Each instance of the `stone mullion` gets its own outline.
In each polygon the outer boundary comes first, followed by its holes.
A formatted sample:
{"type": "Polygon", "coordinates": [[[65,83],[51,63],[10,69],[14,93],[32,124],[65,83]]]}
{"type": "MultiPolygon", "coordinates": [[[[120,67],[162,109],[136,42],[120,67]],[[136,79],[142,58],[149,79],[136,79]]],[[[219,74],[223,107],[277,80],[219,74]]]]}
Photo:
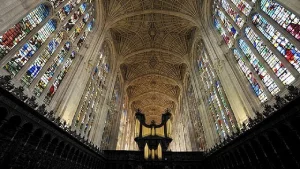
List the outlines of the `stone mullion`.
{"type": "Polygon", "coordinates": [[[106,118],[107,110],[107,104],[106,104],[108,100],[106,100],[110,97],[109,95],[112,91],[112,84],[114,81],[115,80],[111,77],[116,74],[114,70],[112,70],[112,74],[108,77],[107,78],[106,82],[108,83],[107,87],[111,87],[106,89],[108,90],[104,90],[104,93],[101,92],[101,96],[104,96],[105,94],[105,97],[101,97],[101,102],[98,104],[103,106],[99,109],[97,113],[96,111],[96,117],[95,115],[93,126],[91,130],[90,139],[94,141],[96,143],[101,143],[102,138],[101,136],[102,134],[98,131],[96,130],[102,130],[102,123],[101,119],[105,119],[106,118]]]}
{"type": "Polygon", "coordinates": [[[250,50],[259,61],[264,67],[267,72],[273,80],[277,85],[280,90],[281,91],[285,89],[285,87],[282,81],[277,77],[275,73],[270,67],[266,61],[262,57],[254,47],[248,38],[242,38],[248,46],[250,49],[250,50]]]}
{"type": "MultiPolygon", "coordinates": [[[[80,130],[79,132],[82,137],[84,134],[85,127],[88,121],[88,119],[89,115],[93,112],[92,103],[95,99],[95,92],[93,90],[97,90],[97,88],[95,84],[93,84],[93,88],[90,98],[91,98],[91,103],[84,114],[83,113],[82,118],[84,118],[83,122],[82,123],[83,128],[79,129],[80,130]]],[[[81,120],[82,122],[82,119],[81,120]]]]}
{"type": "MultiPolygon", "coordinates": [[[[215,114],[218,114],[219,118],[217,119],[217,123],[219,127],[219,129],[220,129],[224,130],[227,135],[228,133],[228,132],[224,122],[223,119],[222,115],[219,109],[217,104],[217,100],[213,100],[211,104],[211,105],[214,109],[215,114]],[[220,120],[221,120],[221,124],[222,123],[220,126],[219,121],[220,120]]],[[[213,94],[213,86],[208,90],[209,92],[210,93],[212,92],[213,94]]],[[[220,133],[221,137],[220,135],[221,138],[219,139],[222,140],[223,134],[221,130],[220,133]]]]}
{"type": "MultiPolygon", "coordinates": [[[[232,123],[237,127],[238,126],[235,118],[231,119],[234,121],[231,122],[229,118],[226,114],[226,109],[221,98],[222,98],[216,86],[214,84],[214,87],[216,91],[218,97],[220,98],[221,106],[225,115],[226,119],[226,121],[230,124],[231,124],[229,127],[232,133],[233,131],[234,133],[234,130],[232,126],[232,123]]],[[[223,98],[225,103],[227,104],[229,112],[233,118],[234,116],[233,111],[226,96],[226,94],[224,90],[220,80],[218,76],[216,76],[214,79],[214,81],[219,81],[220,85],[220,89],[223,94],[223,98]]],[[[224,63],[220,63],[223,64],[223,65],[220,65],[219,69],[216,71],[218,71],[218,75],[220,74],[221,70],[224,65],[224,63]]]]}
{"type": "MultiPolygon", "coordinates": [[[[216,131],[216,129],[215,122],[216,124],[214,117],[212,117],[212,115],[207,116],[205,113],[206,118],[207,117],[209,128],[210,128],[214,131],[216,131]]],[[[201,98],[203,98],[203,103],[206,110],[206,111],[206,112],[211,113],[209,110],[207,112],[207,108],[208,110],[209,108],[209,106],[205,105],[207,101],[207,95],[205,96],[201,96],[201,98]]],[[[211,132],[212,136],[212,140],[213,138],[212,142],[216,141],[215,140],[220,138],[219,135],[215,132],[211,132]]],[[[201,91],[201,87],[202,89],[203,90],[204,88],[204,86],[202,82],[201,86],[199,85],[198,86],[200,86],[200,91],[199,94],[202,95],[203,92],[201,91]]],[[[198,80],[196,81],[199,83],[198,80]]]]}
{"type": "MultiPolygon", "coordinates": [[[[257,110],[258,109],[261,102],[260,101],[258,98],[259,97],[255,95],[252,87],[250,83],[246,77],[246,76],[238,64],[238,59],[237,61],[231,52],[230,57],[230,59],[228,59],[228,62],[230,66],[233,70],[234,75],[235,75],[239,85],[242,89],[242,91],[244,91],[247,96],[246,98],[247,100],[251,105],[252,111],[253,109],[257,110]],[[233,57],[234,59],[234,60],[232,59],[233,57]]],[[[255,114],[251,114],[251,118],[253,115],[255,114]]],[[[237,47],[236,50],[238,50],[237,47]]],[[[250,66],[248,65],[247,65],[248,67],[250,66]]],[[[254,73],[255,75],[255,72],[254,73]]],[[[260,85],[261,87],[261,84],[260,85]]]]}
{"type": "MultiPolygon", "coordinates": [[[[90,118],[93,118],[91,119],[87,122],[89,127],[90,128],[92,124],[92,122],[94,119],[95,113],[97,113],[98,107],[101,97],[101,93],[98,91],[98,95],[95,100],[96,100],[96,103],[94,107],[94,111],[92,113],[90,118]]],[[[89,128],[85,134],[85,138],[86,138],[90,137],[88,136],[89,134],[89,130],[90,130],[89,128]]],[[[99,88],[96,89],[97,91],[98,89],[99,88]]]]}
{"type": "MultiPolygon", "coordinates": [[[[41,55],[48,45],[51,40],[53,40],[60,31],[59,29],[56,29],[48,38],[44,43],[32,57],[32,58],[27,61],[27,62],[15,77],[15,78],[17,81],[21,81],[22,77],[26,74],[27,71],[36,59],[41,55]]],[[[62,39],[59,45],[56,49],[54,53],[52,55],[49,53],[50,54],[50,58],[46,61],[46,63],[43,67],[41,71],[39,72],[37,78],[36,76],[32,82],[32,83],[35,82],[35,84],[37,83],[39,79],[43,74],[42,72],[46,72],[46,70],[47,70],[45,66],[46,66],[48,62],[53,60],[53,59],[58,53],[62,48],[63,47],[63,43],[65,43],[64,39],[62,39]]],[[[32,86],[31,84],[30,86],[32,86]]]]}
{"type": "MultiPolygon", "coordinates": [[[[56,71],[54,75],[50,81],[49,81],[47,86],[44,90],[40,97],[42,101],[44,99],[48,90],[50,89],[51,85],[59,74],[67,60],[68,60],[69,57],[67,57],[61,64],[56,71]]],[[[82,35],[88,24],[86,24],[85,25],[78,37],[76,38],[72,46],[72,47],[66,56],[69,56],[70,54],[73,50],[78,41],[82,35]]],[[[71,66],[70,65],[69,70],[65,76],[64,79],[66,79],[66,77],[73,69],[71,68],[75,66],[72,66],[78,63],[77,61],[77,59],[78,61],[80,56],[76,56],[78,57],[75,57],[75,59],[73,59],[71,66]]],[[[89,23],[91,21],[91,17],[88,22],[86,23],[89,23]]],[[[61,88],[62,84],[58,87],[61,88]]],[[[61,84],[63,82],[62,80],[61,84]]],[[[57,96],[57,91],[56,94],[57,96]]]]}
{"type": "MultiPolygon", "coordinates": [[[[90,115],[89,121],[87,117],[85,120],[84,125],[85,125],[89,124],[90,126],[91,120],[91,119],[96,110],[97,107],[99,103],[99,98],[101,95],[100,91],[98,89],[98,85],[96,82],[95,86],[95,90],[98,90],[97,93],[97,95],[95,96],[93,96],[93,100],[95,101],[94,107],[87,115],[88,118],[90,115]]],[[[87,133],[83,133],[85,138],[87,138],[88,128],[86,132],[87,133]]],[[[82,132],[84,132],[83,130],[82,132]]]]}
{"type": "Polygon", "coordinates": [[[233,46],[235,41],[234,36],[230,36],[230,32],[228,31],[226,27],[222,21],[219,16],[215,16],[215,17],[219,22],[221,26],[225,32],[226,36],[227,36],[231,39],[232,43],[232,47],[233,46]]]}
{"type": "MultiPolygon", "coordinates": [[[[293,44],[295,45],[293,46],[299,47],[300,45],[300,41],[299,41],[292,35],[275,21],[269,16],[260,8],[258,8],[256,12],[257,13],[260,15],[281,34],[285,37],[293,44]]],[[[250,16],[254,15],[254,13],[252,13],[248,16],[250,16]]],[[[252,23],[252,19],[249,18],[249,19],[252,23]]]]}
{"type": "Polygon", "coordinates": [[[69,2],[73,0],[65,0],[65,1],[60,4],[60,5],[55,8],[56,7],[52,6],[54,9],[55,14],[69,2]]]}
{"type": "MultiPolygon", "coordinates": [[[[213,112],[211,113],[213,113],[215,117],[212,118],[214,122],[213,122],[212,126],[213,128],[216,132],[217,133],[218,133],[217,137],[218,141],[220,141],[222,137],[222,133],[221,129],[223,129],[222,125],[219,124],[218,120],[216,115],[218,114],[219,115],[217,112],[216,108],[215,110],[214,102],[210,102],[212,103],[208,104],[208,108],[210,112],[211,111],[210,108],[213,108],[213,112]],[[219,130],[218,132],[215,125],[217,124],[219,128],[219,130]]],[[[209,90],[208,93],[209,91],[209,95],[205,96],[207,97],[207,100],[209,100],[210,94],[209,90]]]]}
{"type": "MultiPolygon", "coordinates": [[[[228,134],[229,134],[227,129],[223,120],[224,120],[222,114],[221,115],[221,110],[219,110],[219,106],[217,104],[217,100],[214,100],[213,103],[212,103],[215,109],[215,110],[219,116],[220,119],[221,117],[222,123],[224,125],[220,126],[220,128],[224,128],[223,129],[227,135],[228,134]]],[[[211,77],[213,81],[213,85],[212,83],[210,88],[209,89],[209,91],[210,91],[214,94],[215,94],[213,89],[215,89],[216,91],[216,96],[218,96],[219,96],[216,88],[215,85],[215,79],[212,77],[211,77]]],[[[220,100],[219,100],[220,102],[222,111],[225,112],[223,106],[222,108],[222,104],[220,100]]],[[[212,71],[214,71],[210,69],[213,67],[210,67],[209,70],[212,71]]],[[[225,115],[226,122],[227,121],[229,120],[227,119],[225,115]]],[[[207,72],[206,71],[207,75],[208,76],[209,76],[207,72]]],[[[220,97],[216,97],[218,98],[220,97]]],[[[221,134],[222,136],[222,133],[221,134]]]]}
{"type": "MultiPolygon", "coordinates": [[[[184,91],[185,95],[183,99],[185,100],[184,102],[186,103],[185,106],[188,111],[186,119],[187,118],[188,118],[192,125],[193,129],[194,133],[193,131],[194,136],[196,135],[196,137],[194,137],[194,141],[194,142],[199,144],[201,143],[197,141],[197,138],[201,135],[198,129],[197,128],[197,124],[196,126],[194,119],[195,121],[194,117],[195,118],[193,115],[194,115],[195,112],[191,113],[192,111],[192,110],[191,106],[190,101],[187,97],[187,91],[184,91]],[[191,116],[193,116],[192,119],[191,116]]],[[[199,148],[197,144],[196,148],[197,146],[197,150],[199,148]]],[[[182,133],[184,133],[183,131],[182,133]]]]}
{"type": "MultiPolygon", "coordinates": [[[[220,115],[219,114],[214,105],[214,101],[212,101],[209,105],[208,103],[208,108],[210,112],[210,108],[213,108],[213,112],[215,116],[216,117],[212,119],[214,120],[213,128],[215,128],[215,124],[217,124],[220,130],[221,129],[223,128],[222,125],[219,124],[216,115],[216,114],[220,115]]],[[[211,93],[210,92],[210,88],[207,87],[209,86],[204,85],[206,89],[203,90],[206,90],[207,96],[206,94],[207,99],[208,101],[211,93]]],[[[220,141],[222,133],[221,131],[217,131],[218,135],[219,133],[218,138],[220,141]]],[[[206,74],[206,70],[204,70],[201,76],[205,76],[203,75],[206,74]]]]}
{"type": "MultiPolygon", "coordinates": [[[[252,7],[254,7],[257,2],[257,0],[254,4],[251,0],[243,0],[246,2],[252,7]]],[[[253,11],[253,8],[252,9],[253,11]]]]}
{"type": "Polygon", "coordinates": [[[247,19],[246,15],[238,9],[234,3],[230,0],[226,0],[231,8],[241,16],[244,21],[248,20],[247,19]]]}
{"type": "Polygon", "coordinates": [[[230,23],[236,30],[238,33],[238,35],[241,31],[241,29],[233,20],[228,14],[222,6],[219,7],[219,8],[224,14],[227,19],[230,23]]]}
{"type": "MultiPolygon", "coordinates": [[[[222,85],[220,85],[220,89],[223,95],[224,102],[226,103],[229,111],[230,116],[231,114],[232,120],[231,122],[229,118],[227,115],[226,109],[221,98],[222,98],[217,88],[218,87],[215,87],[217,92],[217,96],[218,95],[220,99],[221,105],[223,109],[227,122],[230,124],[229,127],[231,131],[231,133],[235,132],[237,129],[238,125],[234,116],[233,111],[230,105],[224,90],[222,86],[222,85]],[[234,128],[233,129],[233,124],[236,127],[234,128]]],[[[221,82],[217,76],[216,81],[217,79],[220,83],[221,84],[221,82]]]]}
{"type": "MultiPolygon", "coordinates": [[[[70,13],[67,17],[66,15],[66,19],[65,17],[62,22],[63,23],[65,24],[61,24],[61,29],[63,27],[75,12],[76,11],[80,8],[79,7],[86,1],[82,2],[75,7],[70,13]]],[[[76,22],[74,26],[78,23],[76,22]]],[[[57,11],[54,13],[57,14],[57,11]]],[[[88,8],[89,7],[85,8],[88,9],[88,8]]],[[[58,9],[60,9],[59,7],[58,9]]]]}
{"type": "MultiPolygon", "coordinates": [[[[72,50],[69,51],[75,51],[77,52],[77,58],[75,55],[75,60],[74,58],[70,66],[68,71],[65,76],[63,81],[62,81],[60,86],[57,91],[55,95],[54,95],[52,100],[59,100],[63,99],[64,94],[69,86],[72,80],[72,79],[75,75],[76,71],[80,65],[81,64],[80,60],[83,60],[83,56],[78,54],[83,52],[79,51],[77,51],[78,50],[73,48],[76,46],[73,46],[72,50]]],[[[77,44],[80,39],[80,37],[84,34],[86,27],[87,29],[88,24],[85,24],[83,28],[78,36],[74,41],[74,45],[78,45],[77,44]]],[[[53,107],[54,106],[54,102],[51,101],[51,102],[49,105],[53,107]]],[[[93,20],[90,18],[87,23],[88,23],[93,20]]],[[[61,70],[61,68],[60,68],[57,70],[61,70]]],[[[61,67],[63,65],[62,63],[61,67]]],[[[50,89],[50,86],[49,87],[50,89]]]]}
{"type": "Polygon", "coordinates": [[[244,59],[243,61],[244,61],[246,65],[253,74],[257,82],[263,90],[265,94],[266,95],[268,100],[269,100],[273,97],[272,95],[265,84],[263,83],[261,78],[259,77],[257,73],[254,69],[252,65],[248,59],[239,47],[237,49],[244,59]]]}
{"type": "Polygon", "coordinates": [[[81,95],[81,99],[76,111],[76,112],[72,120],[72,129],[76,128],[75,123],[76,125],[76,120],[78,115],[81,114],[81,110],[85,110],[86,108],[86,102],[89,96],[88,94],[87,99],[85,99],[86,94],[88,93],[86,92],[90,92],[89,86],[93,84],[89,82],[91,82],[90,79],[89,79],[87,83],[87,85],[84,91],[82,97],[81,95]]]}
{"type": "MultiPolygon", "coordinates": [[[[300,76],[298,71],[293,67],[291,63],[289,63],[285,57],[277,50],[261,32],[251,23],[253,22],[246,22],[249,24],[247,24],[257,35],[262,40],[264,45],[266,45],[283,64],[287,69],[295,78],[296,79],[300,76]]],[[[251,42],[250,41],[252,47],[253,46],[251,42]]],[[[256,48],[255,50],[257,51],[256,48]]]]}
{"type": "Polygon", "coordinates": [[[59,73],[60,73],[61,69],[69,57],[67,56],[70,56],[72,49],[72,47],[70,50],[66,55],[63,62],[59,65],[53,76],[49,82],[48,83],[46,87],[41,94],[39,98],[41,99],[39,100],[44,100],[45,97],[51,86],[51,85],[55,80],[59,73]]]}
{"type": "MultiPolygon", "coordinates": [[[[30,92],[31,91],[34,90],[35,87],[41,78],[45,73],[47,70],[51,65],[53,61],[57,56],[60,52],[61,50],[64,46],[64,45],[67,41],[63,39],[59,46],[56,50],[50,57],[46,63],[43,67],[38,74],[31,83],[29,87],[30,92]]],[[[26,71],[28,70],[27,68],[26,71]]]]}
{"type": "MultiPolygon", "coordinates": [[[[225,132],[229,135],[231,135],[231,134],[233,131],[233,129],[230,121],[227,115],[226,116],[226,111],[224,105],[223,105],[221,97],[216,86],[215,87],[215,83],[217,79],[218,78],[214,78],[213,83],[214,81],[213,85],[214,83],[213,87],[216,93],[216,95],[219,100],[221,107],[221,108],[223,112],[225,117],[225,121],[226,121],[229,127],[230,131],[225,132]]],[[[221,111],[220,114],[222,115],[221,111]]],[[[223,91],[222,91],[223,93],[225,92],[223,91]]],[[[219,82],[221,83],[220,80],[219,82]]],[[[231,108],[230,110],[232,111],[231,108]]],[[[225,126],[226,129],[227,131],[227,129],[225,126]]],[[[225,123],[223,124],[225,125],[225,123]]],[[[222,117],[223,119],[223,116],[222,117]]]]}
{"type": "MultiPolygon", "coordinates": [[[[82,15],[76,22],[74,26],[73,25],[72,29],[67,32],[68,33],[68,37],[70,37],[70,36],[76,27],[77,26],[78,26],[80,22],[81,22],[84,17],[86,13],[89,13],[89,11],[91,8],[89,5],[86,9],[86,10],[82,15]]],[[[90,17],[84,26],[85,29],[85,27],[89,22],[90,22],[91,18],[90,17]]],[[[78,37],[74,40],[75,42],[78,37]]],[[[86,30],[84,29],[82,29],[82,31],[86,30]]]]}
{"type": "Polygon", "coordinates": [[[51,10],[49,15],[40,23],[33,29],[32,29],[30,33],[26,35],[26,37],[21,40],[18,44],[5,55],[1,61],[0,67],[2,68],[3,67],[8,63],[21,48],[21,47],[31,39],[45,24],[52,19],[57,18],[53,15],[51,10]]]}
{"type": "MultiPolygon", "coordinates": [[[[91,99],[93,95],[92,90],[94,89],[94,85],[95,84],[91,83],[91,89],[89,90],[89,94],[86,100],[86,102],[84,106],[79,112],[80,113],[79,120],[77,126],[75,126],[77,132],[81,133],[80,126],[81,128],[82,120],[89,110],[90,107],[89,102],[89,101],[93,99],[91,99]],[[83,110],[82,112],[80,111],[83,110]]],[[[75,118],[77,118],[76,116],[75,118]]]]}

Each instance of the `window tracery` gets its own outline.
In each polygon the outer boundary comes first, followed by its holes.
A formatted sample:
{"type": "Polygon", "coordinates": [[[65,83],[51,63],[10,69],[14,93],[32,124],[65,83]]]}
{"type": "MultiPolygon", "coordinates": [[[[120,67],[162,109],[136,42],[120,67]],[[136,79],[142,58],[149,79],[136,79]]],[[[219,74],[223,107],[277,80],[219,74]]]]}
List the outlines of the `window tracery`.
{"type": "Polygon", "coordinates": [[[37,7],[20,21],[11,28],[5,32],[1,37],[0,35],[0,59],[1,59],[13,48],[18,44],[35,28],[50,15],[50,9],[47,5],[42,4],[37,7]]]}
{"type": "Polygon", "coordinates": [[[212,64],[205,49],[200,42],[197,47],[197,68],[199,71],[199,75],[203,84],[203,89],[204,97],[206,101],[208,112],[210,112],[215,124],[216,128],[216,132],[220,139],[224,139],[229,135],[236,130],[236,121],[225,94],[223,91],[222,86],[211,64],[212,64]]]}
{"type": "MultiPolygon", "coordinates": [[[[81,101],[80,107],[75,115],[73,119],[73,126],[76,128],[85,135],[87,135],[90,133],[94,119],[96,115],[96,114],[100,108],[100,104],[104,98],[103,97],[106,91],[107,87],[107,77],[109,73],[110,70],[109,65],[109,60],[111,56],[110,53],[110,48],[105,44],[103,49],[92,72],[85,92],[81,101]]],[[[88,32],[88,27],[87,30],[88,32]]]]}
{"type": "Polygon", "coordinates": [[[282,5],[274,0],[262,0],[260,1],[252,0],[251,3],[245,0],[231,0],[232,3],[227,2],[230,0],[214,0],[214,14],[213,23],[219,33],[229,48],[233,48],[232,52],[236,59],[238,67],[243,71],[239,72],[248,80],[254,93],[262,103],[268,100],[266,92],[269,92],[273,95],[277,94],[282,91],[278,86],[293,84],[296,80],[294,70],[281,59],[282,55],[300,74],[300,54],[299,50],[291,40],[282,33],[283,30],[291,34],[295,39],[299,40],[300,36],[300,25],[299,16],[286,8],[282,5]],[[239,38],[235,33],[233,22],[237,24],[241,30],[239,38]],[[249,25],[245,25],[243,18],[245,16],[250,18],[253,26],[249,25]],[[272,25],[269,21],[260,14],[264,13],[277,24],[272,25]],[[241,49],[247,59],[244,60],[237,48],[241,49]],[[262,11],[257,11],[252,7],[256,4],[260,7],[262,11]],[[246,65],[248,61],[255,71],[252,72],[250,68],[246,65]],[[236,44],[233,43],[235,35],[238,39],[236,44]],[[262,85],[268,90],[266,91],[262,91],[262,85]],[[248,41],[244,41],[243,36],[250,40],[248,41]],[[239,16],[239,12],[242,12],[244,16],[239,16]],[[281,55],[279,57],[276,50],[278,50],[281,55]],[[269,68],[275,73],[269,73],[269,68]],[[224,28],[229,32],[227,36],[224,28]],[[236,22],[239,17],[241,22],[236,22]],[[224,14],[224,10],[228,15],[224,14]],[[264,36],[260,36],[259,32],[264,36]],[[261,62],[263,58],[265,62],[261,62]],[[253,78],[255,77],[259,77],[259,79],[253,78]],[[250,15],[251,12],[255,14],[250,15]],[[218,22],[219,20],[223,22],[218,22]]]}
{"type": "Polygon", "coordinates": [[[18,51],[8,62],[3,60],[4,69],[32,91],[33,94],[46,103],[49,104],[68,73],[77,66],[71,66],[78,62],[79,50],[85,42],[88,34],[93,27],[93,5],[91,1],[83,0],[48,0],[52,5],[52,7],[42,4],[37,7],[12,28],[7,31],[4,35],[0,37],[0,58],[4,58],[8,52],[18,44],[24,42],[18,51]],[[36,33],[27,38],[26,42],[22,41],[34,29],[37,29],[36,33]],[[67,25],[72,25],[72,26],[67,29],[67,25]],[[44,20],[45,24],[41,25],[44,20]],[[54,12],[50,10],[54,8],[54,12]],[[58,18],[56,20],[52,18],[58,18]]]}

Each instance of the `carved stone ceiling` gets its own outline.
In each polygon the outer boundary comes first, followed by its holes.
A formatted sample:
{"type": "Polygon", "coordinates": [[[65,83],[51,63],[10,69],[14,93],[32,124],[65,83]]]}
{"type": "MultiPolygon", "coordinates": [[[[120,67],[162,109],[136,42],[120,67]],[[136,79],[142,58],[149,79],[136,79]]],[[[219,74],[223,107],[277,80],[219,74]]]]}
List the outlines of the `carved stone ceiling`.
{"type": "Polygon", "coordinates": [[[190,45],[193,40],[196,27],[193,18],[199,18],[200,13],[199,0],[103,0],[103,3],[107,22],[111,25],[109,28],[120,63],[120,69],[126,85],[126,90],[129,100],[130,105],[133,110],[140,108],[146,115],[146,121],[149,122],[154,119],[158,125],[161,120],[161,114],[169,107],[175,113],[178,106],[182,85],[187,69],[187,64],[186,59],[189,51],[190,45]]]}

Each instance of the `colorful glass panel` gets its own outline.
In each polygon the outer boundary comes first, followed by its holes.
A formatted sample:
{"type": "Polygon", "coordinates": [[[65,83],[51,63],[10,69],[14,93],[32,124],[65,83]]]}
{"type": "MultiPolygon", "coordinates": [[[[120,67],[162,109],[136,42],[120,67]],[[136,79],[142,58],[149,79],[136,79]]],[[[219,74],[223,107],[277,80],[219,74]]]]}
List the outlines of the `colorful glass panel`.
{"type": "Polygon", "coordinates": [[[246,35],[247,37],[253,45],[254,47],[271,68],[279,79],[286,85],[292,83],[295,79],[283,64],[279,60],[275,55],[263,42],[260,38],[250,27],[246,27],[245,30],[246,35]]]}
{"type": "Polygon", "coordinates": [[[225,31],[224,30],[218,20],[215,18],[214,21],[214,25],[219,33],[220,33],[223,39],[230,49],[233,45],[233,43],[230,37],[226,35],[225,31]]]}
{"type": "Polygon", "coordinates": [[[67,54],[70,49],[70,42],[66,42],[64,46],[58,54],[54,59],[51,64],[49,68],[46,71],[37,84],[34,90],[34,94],[37,96],[40,96],[43,91],[46,87],[53,77],[56,71],[61,64],[64,60],[67,54]]]}
{"type": "Polygon", "coordinates": [[[220,20],[221,20],[228,31],[231,37],[236,38],[236,37],[238,33],[237,31],[232,24],[230,24],[229,20],[228,20],[223,12],[218,9],[218,7],[216,7],[215,10],[216,14],[219,16],[220,20]]]}
{"type": "MultiPolygon", "coordinates": [[[[76,23],[81,17],[85,11],[86,7],[83,7],[81,8],[74,12],[74,13],[64,26],[64,29],[68,32],[73,28],[76,23]]],[[[80,7],[82,6],[86,6],[86,3],[84,3],[80,5],[80,7]]]]}
{"type": "Polygon", "coordinates": [[[57,12],[57,16],[61,19],[59,20],[64,20],[73,10],[76,6],[76,5],[80,3],[80,0],[78,1],[74,0],[70,0],[66,5],[57,12]]]}
{"type": "Polygon", "coordinates": [[[43,67],[56,50],[60,44],[62,40],[63,36],[63,34],[64,33],[60,32],[56,35],[56,37],[51,40],[48,45],[43,51],[37,58],[27,71],[26,73],[27,74],[23,76],[22,80],[25,84],[25,85],[29,86],[33,80],[38,74],[43,67]]]}
{"type": "Polygon", "coordinates": [[[27,62],[37,51],[43,44],[54,31],[55,31],[56,27],[56,21],[52,20],[50,20],[26,43],[21,47],[21,48],[14,56],[6,65],[4,68],[10,73],[14,76],[20,71],[27,62]]]}
{"type": "Polygon", "coordinates": [[[256,72],[262,80],[263,82],[267,87],[271,94],[273,95],[277,94],[280,90],[277,85],[268,73],[263,66],[256,57],[253,53],[250,48],[245,42],[244,40],[239,40],[239,45],[245,55],[253,67],[256,72]]]}
{"type": "Polygon", "coordinates": [[[286,9],[282,6],[273,0],[262,0],[261,3],[261,9],[275,21],[281,26],[285,29],[298,40],[300,40],[300,19],[295,14],[290,11],[286,9]]]}
{"type": "Polygon", "coordinates": [[[245,22],[243,18],[238,14],[238,12],[231,8],[227,1],[225,0],[219,0],[219,2],[224,9],[227,13],[241,29],[242,27],[243,26],[245,22]]]}
{"type": "Polygon", "coordinates": [[[267,101],[267,97],[264,92],[262,88],[261,90],[261,87],[254,76],[253,72],[250,71],[250,70],[243,59],[244,59],[237,50],[238,49],[234,49],[233,51],[234,55],[238,62],[238,65],[241,71],[244,73],[250,84],[252,89],[253,89],[254,93],[259,99],[262,103],[263,102],[267,101]]]}
{"type": "Polygon", "coordinates": [[[285,37],[271,25],[261,16],[259,14],[255,14],[252,19],[252,21],[254,24],[262,33],[274,46],[294,67],[299,73],[300,71],[300,53],[299,49],[296,48],[294,44],[293,44],[285,37]]]}
{"type": "Polygon", "coordinates": [[[51,85],[46,97],[45,98],[45,103],[49,104],[53,97],[57,91],[60,85],[63,80],[69,69],[72,64],[73,60],[75,57],[75,53],[72,53],[70,58],[67,59],[63,66],[61,71],[60,71],[53,84],[51,85]]]}
{"type": "Polygon", "coordinates": [[[246,1],[242,0],[231,0],[240,11],[241,11],[247,16],[249,15],[252,9],[252,8],[246,1]]]}
{"type": "Polygon", "coordinates": [[[11,28],[5,32],[1,37],[0,35],[0,59],[1,59],[13,48],[22,40],[36,27],[49,15],[50,11],[50,9],[45,5],[41,4],[31,12],[19,22],[11,28]]]}
{"type": "Polygon", "coordinates": [[[64,0],[48,0],[52,5],[55,9],[57,7],[64,2],[64,0]]]}

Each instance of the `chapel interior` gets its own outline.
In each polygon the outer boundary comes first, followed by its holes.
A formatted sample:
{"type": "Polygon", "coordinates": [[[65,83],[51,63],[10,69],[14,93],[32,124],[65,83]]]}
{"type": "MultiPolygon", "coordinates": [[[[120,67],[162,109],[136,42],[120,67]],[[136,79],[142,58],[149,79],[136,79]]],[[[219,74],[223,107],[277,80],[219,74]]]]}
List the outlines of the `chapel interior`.
{"type": "Polygon", "coordinates": [[[9,169],[181,169],[300,169],[300,0],[8,0],[0,0],[0,168],[9,169]]]}

